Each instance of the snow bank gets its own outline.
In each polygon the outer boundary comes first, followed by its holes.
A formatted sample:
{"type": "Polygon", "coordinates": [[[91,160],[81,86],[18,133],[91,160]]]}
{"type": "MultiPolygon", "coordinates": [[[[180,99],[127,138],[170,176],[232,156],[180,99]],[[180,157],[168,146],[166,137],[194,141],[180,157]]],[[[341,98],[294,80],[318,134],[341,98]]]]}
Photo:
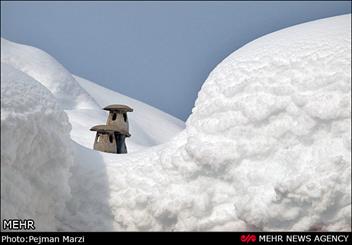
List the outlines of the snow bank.
{"type": "Polygon", "coordinates": [[[66,114],[58,108],[55,98],[48,90],[37,81],[11,66],[1,63],[1,215],[1,219],[16,218],[27,218],[34,219],[36,228],[40,230],[57,230],[57,216],[61,216],[65,206],[65,202],[70,196],[70,189],[68,182],[70,176],[69,169],[73,161],[72,153],[70,149],[71,140],[69,135],[70,127],[66,114]]]}
{"type": "MultiPolygon", "coordinates": [[[[187,122],[187,141],[179,153],[171,157],[173,166],[193,179],[210,178],[204,184],[206,211],[202,214],[204,220],[206,216],[220,219],[215,213],[221,205],[234,205],[232,212],[250,228],[265,230],[307,230],[311,229],[350,230],[351,224],[351,55],[351,14],[315,21],[285,29],[260,38],[246,45],[221,62],[210,75],[200,91],[192,114],[187,122]],[[223,201],[214,197],[214,182],[223,185],[223,201]]],[[[222,224],[232,222],[223,220],[222,224]]]]}
{"type": "Polygon", "coordinates": [[[108,104],[115,103],[125,103],[132,106],[135,110],[136,114],[129,119],[133,127],[133,138],[127,140],[129,152],[140,150],[166,141],[181,131],[185,127],[183,122],[161,111],[123,95],[101,87],[86,80],[71,75],[64,67],[43,51],[32,47],[18,44],[2,39],[1,44],[2,59],[1,88],[1,128],[2,134],[1,157],[2,194],[1,199],[2,207],[1,212],[3,218],[30,218],[35,220],[37,230],[80,229],[87,227],[91,230],[98,229],[96,223],[103,230],[109,230],[111,226],[104,214],[108,214],[110,206],[104,203],[110,190],[105,172],[105,159],[101,157],[99,152],[91,150],[96,135],[88,130],[94,125],[104,123],[107,117],[107,113],[100,109],[108,104]],[[76,219],[77,223],[67,223],[67,213],[76,219]],[[71,138],[82,145],[90,149],[72,143],[71,138]],[[76,196],[71,199],[70,190],[76,196]],[[70,150],[77,149],[74,156],[70,150]],[[101,104],[96,104],[95,97],[101,104]],[[77,81],[84,85],[83,89],[77,81]],[[92,181],[97,187],[91,186],[92,181]],[[86,190],[88,186],[93,190],[86,190]],[[102,213],[101,209],[108,209],[102,213]],[[73,129],[70,133],[71,123],[73,129]],[[78,210],[77,215],[72,214],[78,210]],[[72,148],[72,144],[77,146],[72,148]]]}
{"type": "Polygon", "coordinates": [[[69,202],[67,212],[63,219],[62,229],[87,230],[309,230],[351,230],[351,224],[351,58],[351,15],[346,15],[307,23],[282,30],[255,40],[234,53],[217,66],[202,87],[186,129],[170,142],[141,152],[118,156],[99,152],[88,153],[82,147],[75,147],[76,159],[94,159],[94,163],[76,165],[71,182],[73,197],[69,202]]]}
{"type": "Polygon", "coordinates": [[[95,102],[78,84],[70,73],[63,66],[47,53],[39,49],[30,46],[18,44],[7,40],[1,37],[1,62],[6,63],[23,72],[43,84],[48,89],[51,91],[58,101],[58,104],[64,109],[72,109],[76,108],[85,109],[96,109],[97,107],[95,102]]]}
{"type": "MultiPolygon", "coordinates": [[[[56,109],[53,97],[32,79],[10,67],[2,80],[19,80],[2,85],[1,125],[2,129],[1,161],[2,167],[2,212],[7,217],[18,215],[33,217],[49,225],[56,222],[59,230],[91,231],[100,230],[351,230],[351,15],[345,15],[302,24],[273,33],[253,41],[232,54],[217,66],[202,87],[186,129],[169,142],[137,152],[121,155],[99,152],[83,147],[89,139],[80,129],[101,116],[96,109],[71,109],[66,111],[73,125],[73,137],[83,145],[73,143],[74,161],[68,187],[67,182],[67,168],[72,162],[67,144],[69,126],[63,112],[56,109]],[[40,134],[38,128],[41,124],[47,130],[40,134]],[[67,198],[70,188],[72,194],[71,198],[67,198]],[[66,208],[61,212],[66,200],[66,208]]],[[[100,104],[109,102],[116,95],[81,79],[80,84],[94,98],[101,98],[100,104]]],[[[149,122],[161,127],[162,123],[151,118],[149,122]]],[[[51,225],[40,229],[55,228],[51,225]]]]}

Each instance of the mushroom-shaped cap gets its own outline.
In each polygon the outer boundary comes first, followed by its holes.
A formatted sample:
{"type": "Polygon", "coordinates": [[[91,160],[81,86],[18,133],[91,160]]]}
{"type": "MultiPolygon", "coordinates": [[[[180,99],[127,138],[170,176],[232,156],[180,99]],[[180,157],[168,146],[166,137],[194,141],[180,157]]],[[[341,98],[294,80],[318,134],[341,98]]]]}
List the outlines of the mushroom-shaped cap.
{"type": "Polygon", "coordinates": [[[112,105],[110,105],[103,108],[104,110],[113,111],[131,112],[133,111],[133,109],[126,105],[114,104],[112,105]]]}
{"type": "Polygon", "coordinates": [[[126,136],[126,137],[130,137],[131,136],[128,131],[123,128],[120,127],[116,125],[96,125],[90,129],[91,131],[104,132],[109,132],[109,133],[113,132],[117,132],[126,136]]]}

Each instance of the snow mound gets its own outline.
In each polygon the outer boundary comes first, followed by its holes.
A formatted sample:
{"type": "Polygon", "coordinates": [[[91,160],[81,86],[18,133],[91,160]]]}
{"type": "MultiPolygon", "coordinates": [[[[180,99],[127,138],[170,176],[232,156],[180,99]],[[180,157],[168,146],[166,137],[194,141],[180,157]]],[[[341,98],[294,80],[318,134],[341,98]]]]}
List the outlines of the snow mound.
{"type": "Polygon", "coordinates": [[[140,152],[124,155],[115,155],[90,151],[78,145],[74,148],[76,162],[71,182],[73,198],[68,201],[68,207],[62,219],[61,229],[66,230],[264,230],[351,230],[351,111],[351,66],[350,14],[307,23],[282,30],[255,40],[229,56],[211,73],[200,91],[192,114],[187,122],[187,128],[169,142],[140,152]]]}
{"type": "MultiPolygon", "coordinates": [[[[233,202],[235,214],[250,227],[262,230],[307,230],[311,229],[350,230],[351,224],[351,54],[351,14],[311,22],[288,28],[265,36],[246,45],[221,62],[209,76],[200,91],[192,114],[187,122],[187,141],[181,154],[186,162],[193,162],[187,166],[187,175],[215,179],[226,186],[228,198],[225,202],[233,202]]],[[[185,168],[178,155],[172,162],[181,169],[185,168]]],[[[211,209],[217,206],[209,195],[206,203],[211,209]]]]}
{"type": "Polygon", "coordinates": [[[71,141],[69,134],[71,128],[66,115],[58,106],[54,96],[43,86],[37,81],[22,72],[7,64],[1,63],[1,215],[2,219],[24,218],[34,219],[37,230],[57,230],[57,216],[61,216],[65,206],[65,200],[70,198],[69,176],[69,167],[74,163],[70,147],[71,141]]]}
{"type": "Polygon", "coordinates": [[[30,46],[18,44],[7,40],[1,37],[1,62],[6,63],[23,72],[41,83],[52,92],[58,101],[58,104],[64,109],[71,109],[76,108],[93,109],[97,108],[95,101],[83,90],[68,71],[58,62],[52,57],[43,51],[39,49],[30,46]]]}

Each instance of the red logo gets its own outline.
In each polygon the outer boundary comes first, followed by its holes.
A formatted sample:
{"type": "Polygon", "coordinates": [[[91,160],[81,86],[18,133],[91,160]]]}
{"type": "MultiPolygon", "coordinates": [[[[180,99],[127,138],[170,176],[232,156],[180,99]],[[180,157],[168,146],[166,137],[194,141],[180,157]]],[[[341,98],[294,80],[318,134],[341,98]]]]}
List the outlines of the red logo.
{"type": "Polygon", "coordinates": [[[256,242],[256,235],[246,234],[248,235],[241,235],[240,240],[242,241],[240,242],[247,243],[252,242],[256,242]]]}

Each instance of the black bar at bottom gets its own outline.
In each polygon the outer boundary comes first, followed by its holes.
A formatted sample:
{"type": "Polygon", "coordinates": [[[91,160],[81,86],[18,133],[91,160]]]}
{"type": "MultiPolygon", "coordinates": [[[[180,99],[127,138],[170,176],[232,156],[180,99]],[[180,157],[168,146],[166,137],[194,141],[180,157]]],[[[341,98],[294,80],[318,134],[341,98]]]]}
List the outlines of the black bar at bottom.
{"type": "Polygon", "coordinates": [[[127,241],[125,242],[137,241],[141,242],[146,241],[160,242],[173,241],[204,241],[214,243],[218,243],[225,240],[234,244],[351,244],[351,232],[1,232],[1,244],[60,244],[94,244],[114,241],[118,242],[127,241]]]}

